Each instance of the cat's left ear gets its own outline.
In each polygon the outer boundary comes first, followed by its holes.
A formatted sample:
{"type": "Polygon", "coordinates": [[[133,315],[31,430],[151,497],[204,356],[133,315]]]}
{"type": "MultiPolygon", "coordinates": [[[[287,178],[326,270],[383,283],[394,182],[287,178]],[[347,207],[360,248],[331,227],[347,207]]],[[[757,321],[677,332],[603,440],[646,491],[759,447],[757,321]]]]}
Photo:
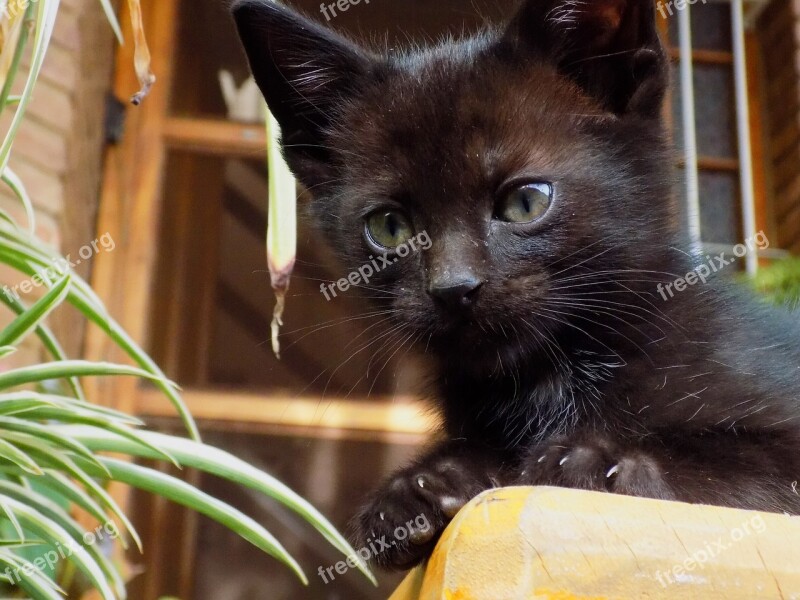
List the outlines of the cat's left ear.
{"type": "Polygon", "coordinates": [[[235,0],[231,9],[254,77],[281,129],[285,155],[288,163],[303,184],[312,187],[330,179],[328,150],[325,146],[325,135],[339,107],[357,92],[359,86],[368,76],[374,59],[366,52],[345,38],[273,0],[235,0]]]}
{"type": "Polygon", "coordinates": [[[657,31],[654,0],[526,0],[507,30],[504,41],[511,44],[516,51],[532,51],[555,62],[560,71],[574,80],[588,93],[602,103],[606,109],[620,115],[634,113],[649,117],[659,117],[668,81],[668,61],[657,31]]]}

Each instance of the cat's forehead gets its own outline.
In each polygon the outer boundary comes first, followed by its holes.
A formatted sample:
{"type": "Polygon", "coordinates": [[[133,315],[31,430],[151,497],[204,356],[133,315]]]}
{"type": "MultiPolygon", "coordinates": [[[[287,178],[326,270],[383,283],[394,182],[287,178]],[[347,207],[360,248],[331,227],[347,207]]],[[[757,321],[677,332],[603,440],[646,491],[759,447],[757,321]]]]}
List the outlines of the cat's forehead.
{"type": "Polygon", "coordinates": [[[475,125],[514,118],[554,117],[560,114],[569,115],[565,102],[569,101],[576,105],[588,105],[587,99],[572,82],[558,73],[555,67],[547,61],[530,60],[523,62],[502,59],[490,48],[486,49],[461,46],[439,48],[411,56],[402,61],[392,64],[381,81],[378,95],[369,98],[389,124],[398,124],[395,116],[401,113],[414,113],[416,117],[440,123],[459,122],[475,125]],[[462,53],[457,48],[473,48],[462,53]]]}
{"type": "Polygon", "coordinates": [[[509,176],[533,163],[540,171],[556,171],[574,160],[580,134],[578,124],[589,115],[601,112],[549,64],[532,62],[523,66],[499,60],[489,53],[473,51],[462,55],[450,50],[431,51],[392,66],[374,89],[355,104],[346,128],[351,141],[365,150],[364,156],[374,158],[376,170],[385,169],[395,177],[405,177],[413,183],[419,180],[420,171],[449,174],[465,182],[495,176],[509,176]]]}

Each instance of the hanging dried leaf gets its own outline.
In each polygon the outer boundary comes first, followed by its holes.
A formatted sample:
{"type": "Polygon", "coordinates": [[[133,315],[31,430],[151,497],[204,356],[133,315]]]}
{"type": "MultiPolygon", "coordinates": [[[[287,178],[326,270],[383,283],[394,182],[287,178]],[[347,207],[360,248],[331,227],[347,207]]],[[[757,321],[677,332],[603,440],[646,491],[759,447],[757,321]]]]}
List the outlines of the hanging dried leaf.
{"type": "Polygon", "coordinates": [[[155,75],[151,72],[151,58],[144,30],[141,11],[140,0],[128,0],[135,45],[134,56],[134,64],[136,73],[140,86],[140,90],[131,98],[131,102],[135,105],[139,105],[143,99],[147,96],[156,79],[155,75]]]}
{"type": "Polygon", "coordinates": [[[267,257],[272,286],[275,292],[276,298],[271,329],[273,353],[280,359],[280,345],[278,337],[282,324],[286,298],[296,257],[297,234],[296,201],[296,182],[285,161],[280,150],[280,127],[270,112],[267,117],[267,151],[269,174],[269,211],[267,241],[267,257]]]}

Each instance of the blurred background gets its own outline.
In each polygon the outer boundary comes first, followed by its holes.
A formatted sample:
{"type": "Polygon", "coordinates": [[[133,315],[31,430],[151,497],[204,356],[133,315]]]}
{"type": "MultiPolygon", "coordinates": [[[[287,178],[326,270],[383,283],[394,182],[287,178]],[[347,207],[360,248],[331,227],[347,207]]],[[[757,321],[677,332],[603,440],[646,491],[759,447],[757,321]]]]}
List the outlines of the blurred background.
{"type": "MultiPolygon", "coordinates": [[[[265,258],[267,174],[263,112],[223,0],[142,0],[157,85],[141,107],[129,107],[126,95],[136,89],[131,44],[118,48],[95,0],[66,0],[29,119],[19,136],[11,166],[35,186],[40,234],[67,255],[106,232],[115,239],[114,250],[98,252],[76,268],[90,279],[111,312],[181,386],[206,440],[272,473],[311,501],[343,530],[368,492],[419,449],[436,422],[414,395],[421,370],[397,338],[388,337],[364,300],[351,292],[329,302],[319,293],[319,282],[339,279],[351,269],[338,265],[318,233],[301,221],[297,270],[289,294],[280,362],[272,354],[268,332],[273,300],[265,258]]],[[[675,141],[676,194],[681,198],[686,224],[707,252],[721,252],[761,230],[771,245],[744,265],[762,289],[789,303],[797,303],[800,269],[790,256],[800,254],[800,4],[791,0],[744,2],[741,21],[734,1],[699,0],[688,8],[657,15],[674,63],[674,86],[666,112],[675,141]]],[[[148,551],[129,557],[134,567],[130,598],[150,600],[166,594],[197,600],[303,599],[352,600],[387,597],[399,577],[386,575],[377,591],[355,571],[324,584],[316,571],[340,560],[314,531],[274,505],[217,480],[185,471],[182,476],[258,517],[305,567],[313,581],[304,589],[288,571],[218,525],[159,500],[137,495],[129,501],[148,551]]],[[[329,23],[357,39],[392,45],[420,42],[502,21],[513,13],[516,0],[375,0],[351,3],[329,23]]],[[[167,431],[181,431],[169,402],[142,383],[111,379],[99,383],[102,397],[167,431]]],[[[73,316],[58,313],[56,327],[69,336],[71,354],[106,360],[120,358],[116,349],[73,316]]],[[[287,1],[325,23],[318,0],[287,1]]],[[[13,198],[0,197],[0,205],[14,214],[19,211],[13,198]]],[[[34,347],[14,360],[34,360],[34,347]]]]}

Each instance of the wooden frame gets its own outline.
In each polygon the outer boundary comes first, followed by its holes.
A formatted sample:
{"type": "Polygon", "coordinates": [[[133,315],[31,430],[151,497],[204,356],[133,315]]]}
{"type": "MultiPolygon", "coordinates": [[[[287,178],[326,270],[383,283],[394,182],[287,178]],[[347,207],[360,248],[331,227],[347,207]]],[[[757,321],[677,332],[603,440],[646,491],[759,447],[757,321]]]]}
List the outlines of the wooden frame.
{"type": "MultiPolygon", "coordinates": [[[[278,427],[306,436],[334,437],[344,439],[380,439],[382,433],[398,434],[392,440],[406,439],[411,443],[419,443],[437,428],[438,420],[427,411],[425,406],[412,398],[381,399],[368,403],[350,400],[325,398],[324,405],[315,397],[285,397],[271,396],[265,399],[262,395],[231,392],[189,390],[182,396],[190,410],[215,429],[234,427],[238,430],[260,430],[266,427],[278,427]],[[387,420],[395,424],[389,431],[385,426],[387,420]],[[220,402],[220,395],[225,395],[225,402],[220,402]]],[[[155,418],[174,418],[174,411],[157,389],[145,389],[137,396],[136,415],[155,418]]]]}
{"type": "Polygon", "coordinates": [[[169,117],[164,124],[164,140],[172,149],[184,149],[202,153],[234,157],[264,159],[265,155],[266,135],[264,127],[257,125],[249,125],[211,119],[202,119],[169,117]]]}

